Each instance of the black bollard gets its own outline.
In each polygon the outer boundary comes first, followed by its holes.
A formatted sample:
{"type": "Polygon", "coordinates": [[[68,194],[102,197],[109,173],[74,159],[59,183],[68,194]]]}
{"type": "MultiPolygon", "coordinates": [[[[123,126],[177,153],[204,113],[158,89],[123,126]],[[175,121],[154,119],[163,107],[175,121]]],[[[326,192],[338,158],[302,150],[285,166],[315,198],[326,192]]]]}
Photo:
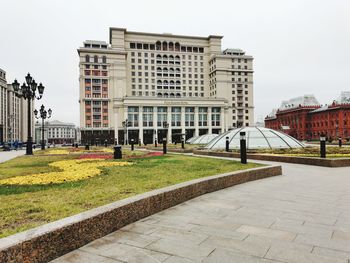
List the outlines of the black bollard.
{"type": "Polygon", "coordinates": [[[85,150],[90,150],[90,148],[89,144],[86,144],[85,146],[85,150]]]}
{"type": "Polygon", "coordinates": [[[183,150],[185,147],[184,143],[184,139],[182,137],[181,142],[181,146],[183,150]]]}
{"type": "Polygon", "coordinates": [[[114,159],[122,159],[122,150],[120,145],[116,145],[115,147],[114,145],[114,159]]]}
{"type": "Polygon", "coordinates": [[[321,135],[320,140],[320,154],[321,158],[326,158],[326,140],[325,136],[321,135]]]}
{"type": "Polygon", "coordinates": [[[163,138],[163,154],[166,154],[167,152],[167,143],[166,138],[163,138]]]}
{"type": "Polygon", "coordinates": [[[75,148],[78,148],[78,143],[76,143],[75,146],[75,148]]]}
{"type": "Polygon", "coordinates": [[[134,151],[134,139],[131,139],[131,150],[134,151]]]}
{"type": "Polygon", "coordinates": [[[246,140],[246,133],[244,132],[240,132],[240,151],[241,163],[243,164],[247,164],[247,157],[246,140]]]}
{"type": "Polygon", "coordinates": [[[226,137],[226,146],[225,149],[227,153],[229,150],[229,137],[226,137]]]}
{"type": "Polygon", "coordinates": [[[342,138],[340,136],[338,140],[339,146],[340,147],[342,147],[342,138]]]}
{"type": "Polygon", "coordinates": [[[159,146],[157,144],[157,140],[156,138],[154,143],[155,147],[159,146]]]}

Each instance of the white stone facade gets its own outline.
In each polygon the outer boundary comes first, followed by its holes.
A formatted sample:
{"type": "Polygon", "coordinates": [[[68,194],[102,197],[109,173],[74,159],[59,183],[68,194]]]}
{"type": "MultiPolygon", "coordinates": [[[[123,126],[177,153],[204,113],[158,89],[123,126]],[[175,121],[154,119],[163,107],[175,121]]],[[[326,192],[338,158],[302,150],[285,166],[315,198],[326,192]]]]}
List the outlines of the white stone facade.
{"type": "Polygon", "coordinates": [[[12,143],[16,141],[21,142],[27,141],[27,101],[23,99],[16,97],[13,89],[11,84],[7,84],[6,76],[6,72],[0,68],[0,144],[5,142],[12,143]]]}
{"type": "Polygon", "coordinates": [[[122,28],[110,28],[110,43],[99,41],[84,41],[84,46],[78,49],[80,61],[79,67],[80,93],[80,124],[82,135],[82,141],[94,143],[98,136],[101,143],[106,139],[110,141],[115,139],[122,143],[126,138],[148,143],[167,135],[169,141],[179,140],[182,135],[186,133],[186,137],[208,133],[220,133],[229,129],[244,126],[254,125],[253,82],[253,57],[245,55],[245,52],[239,49],[227,49],[222,52],[221,45],[222,36],[213,36],[203,37],[132,32],[122,28]],[[130,127],[124,127],[126,118],[130,123],[130,127]],[[164,121],[169,124],[168,130],[163,127],[164,121]]]}

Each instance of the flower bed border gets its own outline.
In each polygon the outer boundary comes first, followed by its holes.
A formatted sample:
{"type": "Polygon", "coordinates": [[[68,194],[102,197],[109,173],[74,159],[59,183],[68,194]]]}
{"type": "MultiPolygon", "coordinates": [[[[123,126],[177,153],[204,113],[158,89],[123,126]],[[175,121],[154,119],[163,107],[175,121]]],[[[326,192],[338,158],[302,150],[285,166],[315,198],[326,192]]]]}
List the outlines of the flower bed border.
{"type": "MultiPolygon", "coordinates": [[[[257,154],[252,154],[248,153],[247,156],[248,159],[257,160],[270,161],[290,163],[309,165],[328,167],[346,167],[350,166],[350,158],[326,158],[308,157],[286,156],[279,155],[257,154]]],[[[199,155],[212,156],[221,157],[240,158],[240,153],[225,152],[221,152],[201,150],[193,150],[193,154],[199,155]]]]}
{"type": "Polygon", "coordinates": [[[267,166],[265,167],[249,169],[242,171],[231,172],[197,179],[156,190],[141,194],[103,206],[69,217],[23,232],[4,238],[0,239],[0,262],[47,262],[78,248],[81,247],[94,240],[100,238],[129,224],[156,213],[201,195],[250,181],[261,179],[282,174],[282,170],[281,166],[267,166]]]}

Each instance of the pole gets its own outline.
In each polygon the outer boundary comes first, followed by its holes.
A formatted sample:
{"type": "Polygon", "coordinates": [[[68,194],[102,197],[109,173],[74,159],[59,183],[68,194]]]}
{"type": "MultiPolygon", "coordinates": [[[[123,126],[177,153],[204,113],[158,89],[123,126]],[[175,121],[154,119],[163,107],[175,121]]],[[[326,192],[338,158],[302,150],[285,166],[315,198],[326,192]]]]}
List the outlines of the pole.
{"type": "Polygon", "coordinates": [[[229,137],[226,137],[226,147],[225,148],[226,152],[229,152],[229,137]]]}
{"type": "Polygon", "coordinates": [[[28,114],[28,118],[27,122],[28,126],[28,130],[26,150],[26,155],[32,155],[33,153],[32,148],[32,144],[31,127],[31,97],[29,96],[27,100],[28,101],[27,106],[28,114]]]}
{"type": "Polygon", "coordinates": [[[338,141],[339,139],[338,144],[339,142],[339,147],[342,147],[342,138],[340,136],[339,138],[338,141]]]}
{"type": "Polygon", "coordinates": [[[41,146],[41,150],[45,150],[44,135],[44,118],[42,118],[42,139],[41,146]]]}
{"type": "Polygon", "coordinates": [[[131,150],[134,151],[134,139],[131,139],[131,150]]]}
{"type": "Polygon", "coordinates": [[[321,158],[326,158],[326,138],[323,136],[321,136],[320,139],[320,154],[321,158]]]}
{"type": "Polygon", "coordinates": [[[240,151],[241,163],[243,164],[247,164],[247,154],[246,143],[245,132],[240,132],[240,151]]]}
{"type": "Polygon", "coordinates": [[[154,144],[156,148],[157,146],[157,138],[156,137],[154,144]]]}
{"type": "Polygon", "coordinates": [[[183,150],[185,148],[184,143],[184,138],[181,139],[181,144],[183,150]]]}
{"type": "Polygon", "coordinates": [[[166,154],[167,152],[167,142],[166,138],[163,138],[163,154],[166,154]]]}

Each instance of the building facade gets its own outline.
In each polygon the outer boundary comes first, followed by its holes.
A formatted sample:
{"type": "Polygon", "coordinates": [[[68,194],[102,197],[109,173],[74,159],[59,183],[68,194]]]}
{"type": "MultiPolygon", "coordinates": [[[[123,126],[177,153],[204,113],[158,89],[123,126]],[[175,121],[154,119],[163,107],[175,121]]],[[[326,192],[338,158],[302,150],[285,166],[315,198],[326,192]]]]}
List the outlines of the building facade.
{"type": "MultiPolygon", "coordinates": [[[[44,139],[45,143],[56,144],[72,144],[76,142],[77,142],[77,131],[74,123],[67,123],[55,120],[52,121],[49,121],[45,122],[44,129],[44,139]]],[[[35,124],[35,143],[40,144],[42,140],[42,123],[37,121],[35,124]]]]}
{"type": "Polygon", "coordinates": [[[9,143],[17,141],[19,142],[23,142],[27,140],[27,101],[23,99],[16,96],[11,84],[7,84],[6,76],[6,72],[0,68],[0,144],[3,144],[5,142],[9,143]]]}
{"type": "Polygon", "coordinates": [[[325,135],[329,141],[336,140],[339,138],[346,140],[350,140],[350,92],[343,92],[338,99],[333,101],[331,104],[322,106],[318,102],[313,96],[307,95],[303,97],[299,97],[288,102],[283,102],[280,108],[273,111],[270,115],[265,118],[265,126],[273,129],[282,131],[300,140],[319,140],[321,135],[325,135]]]}
{"type": "Polygon", "coordinates": [[[107,139],[111,144],[116,140],[120,143],[132,139],[146,143],[152,143],[155,139],[162,140],[165,136],[170,141],[178,141],[184,134],[187,138],[197,135],[209,133],[220,133],[229,129],[254,124],[253,87],[253,57],[238,49],[227,49],[222,52],[221,45],[222,36],[213,36],[203,37],[132,32],[122,28],[110,28],[110,38],[109,43],[101,41],[85,41],[84,46],[78,49],[80,61],[79,67],[80,95],[80,117],[81,139],[83,143],[101,143],[107,139]]]}

